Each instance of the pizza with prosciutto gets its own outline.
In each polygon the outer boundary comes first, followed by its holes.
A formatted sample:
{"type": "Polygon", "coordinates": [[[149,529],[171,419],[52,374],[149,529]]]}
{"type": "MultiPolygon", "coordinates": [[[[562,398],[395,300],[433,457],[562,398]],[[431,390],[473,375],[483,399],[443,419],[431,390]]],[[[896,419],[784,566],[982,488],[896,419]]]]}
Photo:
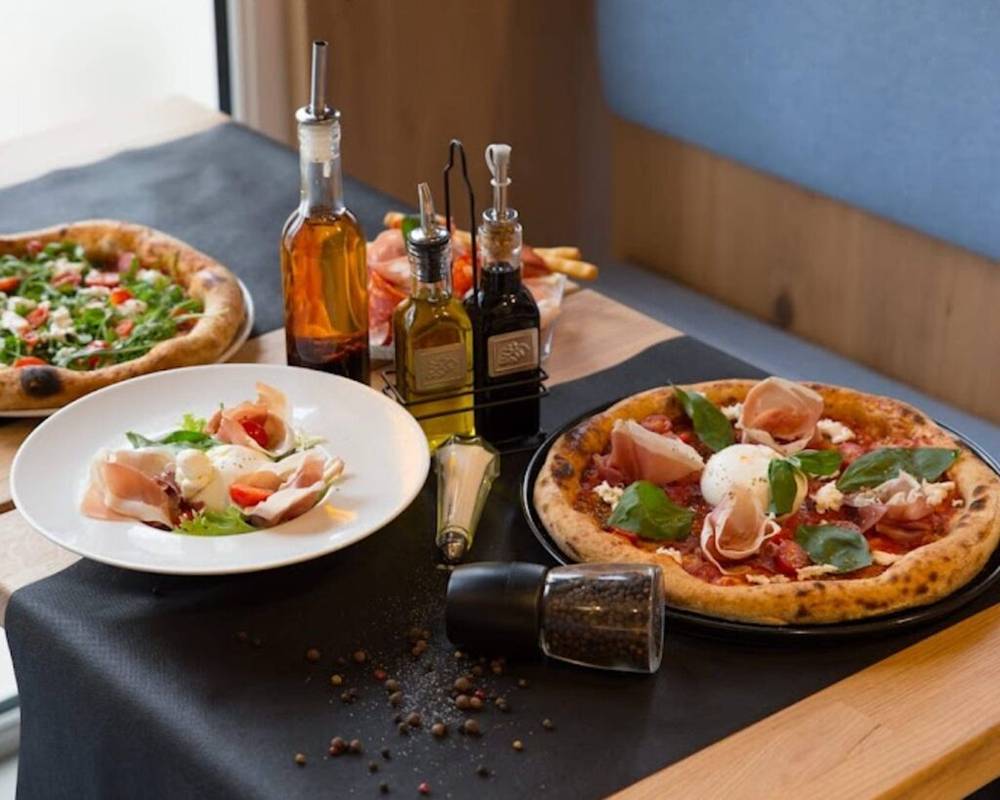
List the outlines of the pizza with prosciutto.
{"type": "Polygon", "coordinates": [[[657,563],[662,569],[669,604],[713,616],[761,624],[813,624],[855,620],[934,602],[964,585],[982,569],[1000,540],[1000,479],[984,462],[917,410],[902,402],[838,387],[771,377],[763,381],[729,380],[654,389],[629,397],[574,427],[554,442],[533,489],[535,506],[548,531],[567,554],[580,561],[657,563]]]}

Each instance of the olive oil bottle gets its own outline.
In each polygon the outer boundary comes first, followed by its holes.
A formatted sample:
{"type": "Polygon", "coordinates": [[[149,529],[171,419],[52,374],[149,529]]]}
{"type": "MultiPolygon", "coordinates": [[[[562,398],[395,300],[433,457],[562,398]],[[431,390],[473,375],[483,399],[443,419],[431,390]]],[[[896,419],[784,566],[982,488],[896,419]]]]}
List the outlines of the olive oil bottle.
{"type": "Polygon", "coordinates": [[[505,144],[492,144],[486,150],[486,161],[492,175],[493,207],[484,211],[478,233],[482,265],[479,286],[465,301],[475,329],[475,378],[480,406],[476,411],[475,422],[478,434],[495,443],[532,436],[538,433],[540,425],[540,404],[537,382],[540,376],[540,358],[539,339],[540,317],[536,302],[522,281],[521,270],[522,230],[516,210],[507,206],[507,190],[511,181],[508,174],[511,148],[505,144]]]}
{"type": "Polygon", "coordinates": [[[472,392],[474,384],[472,325],[461,301],[452,295],[450,236],[448,230],[437,222],[429,186],[422,182],[418,188],[421,225],[406,233],[406,244],[412,272],[412,294],[396,308],[393,317],[397,388],[413,414],[419,418],[432,450],[454,434],[470,435],[475,432],[472,392]]]}
{"type": "Polygon", "coordinates": [[[314,42],[311,102],[296,113],[300,146],[301,203],[286,222],[282,235],[281,252],[287,359],[289,364],[323,370],[366,383],[369,379],[367,267],[364,236],[359,223],[344,203],[341,166],[339,112],[325,105],[326,42],[314,42]]]}

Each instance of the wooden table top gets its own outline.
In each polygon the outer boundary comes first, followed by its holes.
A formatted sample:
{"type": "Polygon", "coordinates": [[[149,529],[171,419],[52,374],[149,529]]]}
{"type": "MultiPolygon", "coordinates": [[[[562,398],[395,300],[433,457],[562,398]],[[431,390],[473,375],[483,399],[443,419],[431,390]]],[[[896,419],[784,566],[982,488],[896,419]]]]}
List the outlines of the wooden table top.
{"type": "MultiPolygon", "coordinates": [[[[630,800],[661,798],[868,798],[961,798],[1000,774],[1000,612],[1000,604],[975,615],[760,721],[623,790],[615,797],[630,800]]],[[[223,115],[175,97],[121,120],[96,120],[6,144],[0,150],[0,187],[36,177],[54,169],[93,162],[127,148],[147,146],[205,130],[227,119],[223,115]]],[[[552,385],[605,369],[681,332],[588,289],[567,297],[548,366],[552,385]]],[[[57,572],[79,558],[54,545],[30,528],[11,503],[7,474],[16,449],[36,423],[25,419],[0,426],[0,623],[12,591],[57,572]]],[[[284,363],[283,333],[278,329],[248,342],[232,360],[261,363],[284,363]]]]}

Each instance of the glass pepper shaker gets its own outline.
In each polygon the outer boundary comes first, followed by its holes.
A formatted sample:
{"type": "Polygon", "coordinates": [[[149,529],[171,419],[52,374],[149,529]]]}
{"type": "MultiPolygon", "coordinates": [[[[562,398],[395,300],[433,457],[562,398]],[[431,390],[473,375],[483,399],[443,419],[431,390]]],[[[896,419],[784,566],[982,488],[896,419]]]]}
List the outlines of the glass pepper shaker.
{"type": "Polygon", "coordinates": [[[482,562],[456,567],[449,580],[446,611],[447,636],[454,644],[487,653],[524,654],[540,650],[547,656],[575,664],[612,670],[651,673],[660,667],[663,645],[664,598],[661,569],[654,565],[612,564],[587,564],[556,567],[525,563],[482,562]]]}

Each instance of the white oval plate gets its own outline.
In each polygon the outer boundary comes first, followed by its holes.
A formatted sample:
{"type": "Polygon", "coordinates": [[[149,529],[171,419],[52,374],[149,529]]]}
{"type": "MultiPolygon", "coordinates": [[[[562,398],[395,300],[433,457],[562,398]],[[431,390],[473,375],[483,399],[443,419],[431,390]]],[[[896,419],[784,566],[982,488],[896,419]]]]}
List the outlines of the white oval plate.
{"type": "MultiPolygon", "coordinates": [[[[234,338],[227,349],[216,359],[216,363],[226,362],[235,355],[242,346],[248,340],[254,324],[254,302],[248,289],[242,280],[238,280],[244,298],[245,315],[243,321],[234,338]]],[[[40,418],[50,416],[60,409],[56,408],[44,408],[42,409],[15,410],[0,411],[0,419],[7,418],[40,418]]]]}
{"type": "Polygon", "coordinates": [[[92,559],[128,569],[171,574],[222,574],[263,570],[312,559],[347,546],[380,529],[408,507],[423,485],[429,469],[429,448],[420,426],[405,409],[380,393],[355,381],[315,371],[278,365],[228,364],[191,367],[150,374],[99,390],[68,405],[39,425],[21,446],[12,464],[11,490],[14,503],[28,522],[56,544],[92,559]],[[256,397],[255,383],[261,380],[285,392],[294,411],[294,424],[310,434],[325,437],[324,448],[345,461],[345,471],[319,505],[300,517],[270,529],[232,536],[200,537],[161,531],[138,522],[97,520],[85,516],[78,510],[93,455],[102,447],[127,447],[126,430],[156,434],[176,426],[185,411],[208,417],[221,401],[228,405],[256,397]]]}

